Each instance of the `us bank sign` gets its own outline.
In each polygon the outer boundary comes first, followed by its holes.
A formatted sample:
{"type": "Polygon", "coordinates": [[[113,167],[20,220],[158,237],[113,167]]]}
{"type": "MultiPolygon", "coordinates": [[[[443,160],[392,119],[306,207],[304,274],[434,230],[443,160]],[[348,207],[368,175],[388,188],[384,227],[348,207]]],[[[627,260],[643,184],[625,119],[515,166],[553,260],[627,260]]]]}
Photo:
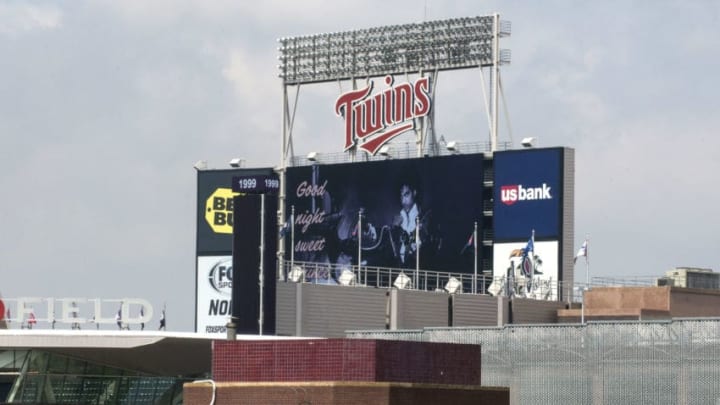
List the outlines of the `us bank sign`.
{"type": "Polygon", "coordinates": [[[345,151],[356,146],[373,156],[382,146],[397,136],[415,128],[415,119],[427,116],[431,108],[431,99],[429,94],[430,82],[428,77],[422,77],[411,83],[405,83],[393,84],[394,80],[392,76],[386,76],[383,81],[386,88],[373,94],[374,82],[371,81],[367,87],[347,92],[339,96],[335,104],[335,114],[345,119],[345,151]]]}

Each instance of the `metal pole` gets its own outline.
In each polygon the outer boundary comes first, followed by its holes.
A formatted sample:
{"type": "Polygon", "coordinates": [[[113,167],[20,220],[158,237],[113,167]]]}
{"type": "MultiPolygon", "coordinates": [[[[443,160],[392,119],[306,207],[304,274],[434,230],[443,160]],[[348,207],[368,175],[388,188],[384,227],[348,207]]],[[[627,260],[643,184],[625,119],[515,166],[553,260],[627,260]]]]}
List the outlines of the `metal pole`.
{"type": "Polygon", "coordinates": [[[259,277],[259,316],[258,320],[259,326],[259,335],[263,335],[263,318],[264,314],[263,303],[264,277],[263,273],[264,243],[264,229],[265,207],[265,194],[261,194],[260,227],[260,254],[259,277]]]}
{"type": "Polygon", "coordinates": [[[358,272],[357,277],[359,282],[361,279],[361,274],[362,252],[362,220],[363,210],[361,207],[358,214],[359,219],[358,220],[358,227],[357,231],[358,243],[358,272]]]}
{"type": "Polygon", "coordinates": [[[477,222],[475,222],[474,225],[473,239],[474,251],[474,271],[473,280],[472,293],[475,294],[477,293],[477,286],[478,264],[478,259],[477,236],[477,222]]]}
{"type": "Polygon", "coordinates": [[[586,271],[586,285],[589,289],[590,284],[589,271],[589,253],[587,237],[584,242],[585,247],[585,251],[586,271]]]}
{"type": "Polygon", "coordinates": [[[581,309],[581,324],[585,324],[585,318],[584,314],[585,302],[584,303],[585,290],[587,289],[583,288],[582,291],[581,298],[582,296],[581,309]]]}
{"type": "Polygon", "coordinates": [[[291,207],[291,216],[290,220],[291,232],[290,263],[290,267],[289,271],[292,272],[294,269],[294,221],[295,223],[294,215],[295,209],[293,204],[291,207]]]}
{"type": "Polygon", "coordinates": [[[589,263],[586,256],[586,286],[590,287],[589,286],[589,281],[590,283],[589,274],[589,263]]]}
{"type": "MultiPolygon", "coordinates": [[[[278,222],[277,226],[282,226],[286,215],[285,207],[286,199],[285,191],[286,183],[287,157],[286,147],[288,135],[287,117],[288,113],[288,95],[287,86],[283,81],[282,90],[282,122],[281,127],[282,131],[281,136],[281,151],[279,173],[279,177],[280,185],[278,201],[278,222]]],[[[284,271],[284,243],[278,241],[277,251],[278,273],[277,278],[287,280],[287,275],[284,271]]]]}
{"type": "Polygon", "coordinates": [[[589,267],[589,259],[588,252],[587,239],[586,237],[585,244],[585,250],[586,272],[586,285],[583,291],[582,310],[582,323],[584,323],[584,312],[585,304],[584,300],[585,292],[590,288],[589,267]]]}
{"type": "Polygon", "coordinates": [[[415,275],[416,289],[420,289],[419,273],[420,259],[420,248],[419,225],[420,227],[419,220],[419,215],[415,219],[415,233],[416,255],[416,264],[415,275]]]}
{"type": "Polygon", "coordinates": [[[498,113],[499,73],[499,29],[500,19],[499,14],[495,13],[494,16],[493,50],[492,83],[492,120],[491,143],[491,151],[494,152],[497,150],[498,136],[498,113]]]}

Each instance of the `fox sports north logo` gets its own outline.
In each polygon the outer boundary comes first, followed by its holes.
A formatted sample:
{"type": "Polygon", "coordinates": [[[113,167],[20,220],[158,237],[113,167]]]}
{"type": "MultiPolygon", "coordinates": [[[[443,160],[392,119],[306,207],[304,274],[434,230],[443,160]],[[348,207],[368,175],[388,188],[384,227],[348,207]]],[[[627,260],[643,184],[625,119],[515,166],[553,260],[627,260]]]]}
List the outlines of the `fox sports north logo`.
{"type": "Polygon", "coordinates": [[[222,294],[230,296],[232,293],[232,258],[227,258],[219,261],[212,266],[209,273],[208,278],[210,286],[216,291],[222,294]]]}

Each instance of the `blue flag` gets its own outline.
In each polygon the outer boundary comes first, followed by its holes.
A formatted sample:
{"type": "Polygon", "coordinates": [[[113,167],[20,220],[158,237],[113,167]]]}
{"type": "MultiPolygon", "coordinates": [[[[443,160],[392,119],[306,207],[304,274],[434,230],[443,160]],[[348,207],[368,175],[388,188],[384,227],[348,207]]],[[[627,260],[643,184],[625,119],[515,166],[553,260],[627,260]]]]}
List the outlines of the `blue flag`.
{"type": "Polygon", "coordinates": [[[279,230],[279,236],[280,238],[284,238],[290,231],[290,224],[287,220],[279,230]]]}
{"type": "Polygon", "coordinates": [[[529,252],[534,252],[534,239],[532,236],[528,241],[528,242],[525,248],[523,248],[523,258],[527,257],[529,252]]]}

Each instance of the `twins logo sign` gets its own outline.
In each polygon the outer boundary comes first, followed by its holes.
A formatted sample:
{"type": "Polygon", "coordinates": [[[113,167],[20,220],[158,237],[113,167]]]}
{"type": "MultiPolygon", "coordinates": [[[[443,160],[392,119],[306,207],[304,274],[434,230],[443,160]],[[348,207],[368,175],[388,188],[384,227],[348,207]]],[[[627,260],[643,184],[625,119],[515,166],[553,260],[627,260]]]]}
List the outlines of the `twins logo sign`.
{"type": "Polygon", "coordinates": [[[393,76],[386,76],[384,81],[388,88],[371,96],[373,88],[373,82],[364,88],[347,92],[341,95],[337,100],[335,106],[335,113],[345,119],[345,152],[359,143],[359,148],[374,156],[381,146],[402,133],[414,128],[414,119],[426,116],[430,112],[431,102],[429,95],[429,78],[421,77],[412,84],[408,83],[401,83],[393,86],[393,76]]]}

